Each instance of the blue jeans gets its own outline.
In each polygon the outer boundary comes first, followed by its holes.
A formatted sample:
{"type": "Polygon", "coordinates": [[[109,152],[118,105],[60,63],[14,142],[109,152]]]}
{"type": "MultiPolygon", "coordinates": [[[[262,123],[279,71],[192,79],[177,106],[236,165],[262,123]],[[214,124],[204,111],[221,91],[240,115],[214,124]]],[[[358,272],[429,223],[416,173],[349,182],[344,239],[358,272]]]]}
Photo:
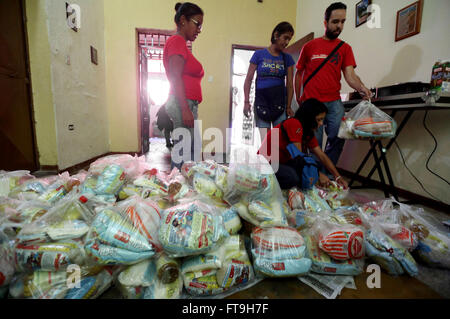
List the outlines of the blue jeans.
{"type": "MultiPolygon", "coordinates": [[[[165,105],[166,111],[168,115],[172,120],[175,131],[178,128],[186,128],[189,132],[189,136],[175,136],[174,132],[172,132],[173,136],[173,141],[174,145],[171,152],[171,169],[176,167],[180,170],[185,160],[189,160],[196,161],[195,155],[201,150],[201,143],[200,136],[195,128],[188,128],[184,126],[182,116],[181,108],[175,96],[170,95],[165,105]],[[183,138],[190,138],[190,157],[184,155],[184,149],[176,146],[183,141],[183,138]],[[174,161],[175,158],[179,160],[174,161]]],[[[195,121],[198,117],[198,101],[191,100],[187,99],[188,105],[193,114],[195,121]]]]}
{"type": "Polygon", "coordinates": [[[324,125],[318,128],[315,135],[319,143],[319,146],[322,147],[323,135],[323,131],[324,127],[327,135],[327,140],[324,152],[330,159],[334,165],[336,165],[342,152],[345,140],[337,137],[342,117],[344,116],[345,112],[343,104],[341,100],[335,100],[337,101],[325,102],[324,103],[328,109],[328,112],[324,120],[324,125]]]}

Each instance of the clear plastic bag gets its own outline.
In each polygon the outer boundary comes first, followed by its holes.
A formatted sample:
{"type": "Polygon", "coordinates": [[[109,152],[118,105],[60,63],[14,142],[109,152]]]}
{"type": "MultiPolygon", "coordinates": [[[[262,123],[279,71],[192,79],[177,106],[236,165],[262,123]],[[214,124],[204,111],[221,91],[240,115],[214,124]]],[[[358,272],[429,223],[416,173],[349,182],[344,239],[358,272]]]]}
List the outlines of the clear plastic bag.
{"type": "Polygon", "coordinates": [[[295,277],[307,273],[311,266],[311,260],[305,257],[305,253],[306,247],[303,238],[297,230],[293,228],[287,227],[257,228],[256,226],[251,234],[252,244],[253,265],[256,272],[268,277],[295,277]]]}
{"type": "Polygon", "coordinates": [[[206,253],[220,246],[224,239],[229,236],[225,228],[223,218],[219,208],[208,202],[206,198],[200,197],[193,201],[189,199],[173,207],[166,209],[163,214],[159,231],[159,240],[167,254],[172,257],[180,257],[199,254],[206,253]]]}
{"type": "Polygon", "coordinates": [[[35,179],[35,176],[30,175],[30,171],[26,170],[10,171],[6,171],[0,170],[0,196],[8,196],[10,192],[14,189],[18,187],[28,180],[35,179]]]}
{"type": "Polygon", "coordinates": [[[130,265],[152,257],[155,253],[152,243],[148,242],[148,237],[142,233],[142,229],[136,228],[128,215],[122,212],[117,207],[107,207],[97,213],[86,239],[85,249],[89,257],[89,264],[110,265],[130,265]]]}
{"type": "Polygon", "coordinates": [[[19,232],[17,238],[22,242],[38,242],[42,243],[46,242],[72,240],[73,239],[80,239],[87,234],[94,218],[95,213],[86,203],[88,200],[76,192],[72,192],[51,208],[47,206],[39,205],[39,201],[35,204],[31,203],[22,205],[19,209],[23,214],[27,213],[29,223],[25,224],[19,232]]]}
{"type": "Polygon", "coordinates": [[[352,133],[355,138],[363,139],[372,138],[391,138],[395,136],[397,125],[394,119],[378,108],[369,101],[362,101],[346,114],[346,115],[343,119],[344,124],[341,124],[342,129],[341,136],[349,136],[348,126],[350,127],[352,133]]]}
{"type": "Polygon", "coordinates": [[[314,234],[318,243],[320,248],[332,258],[338,260],[358,259],[364,257],[364,228],[349,224],[339,224],[332,221],[327,217],[318,217],[314,222],[314,223],[310,230],[310,234],[314,234]]]}
{"type": "Polygon", "coordinates": [[[134,227],[138,229],[140,233],[146,237],[149,243],[153,245],[155,251],[158,252],[162,250],[162,246],[158,238],[158,234],[162,211],[157,203],[150,199],[143,199],[138,196],[132,196],[126,200],[118,202],[116,206],[119,211],[124,215],[128,216],[134,227]]]}

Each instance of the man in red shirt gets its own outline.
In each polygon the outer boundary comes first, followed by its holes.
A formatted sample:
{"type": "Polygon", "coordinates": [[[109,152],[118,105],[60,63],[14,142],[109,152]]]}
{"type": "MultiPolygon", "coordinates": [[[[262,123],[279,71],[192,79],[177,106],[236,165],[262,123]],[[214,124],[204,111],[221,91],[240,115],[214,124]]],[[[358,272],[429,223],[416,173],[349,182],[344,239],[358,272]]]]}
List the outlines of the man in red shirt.
{"type": "MultiPolygon", "coordinates": [[[[371,94],[370,90],[365,86],[355,72],[356,64],[351,46],[345,43],[339,48],[317,74],[314,75],[303,91],[303,84],[314,71],[328,56],[341,41],[338,37],[342,31],[346,20],[346,5],[340,2],[331,4],[326,10],[324,23],[325,29],[325,33],[323,37],[314,39],[306,44],[302,50],[296,68],[295,83],[296,97],[299,104],[311,98],[316,99],[325,104],[328,110],[324,123],[326,133],[328,137],[325,152],[336,166],[345,142],[346,141],[337,137],[341,120],[344,115],[344,108],[340,98],[341,80],[341,71],[349,86],[361,93],[365,99],[369,98],[371,94]]],[[[322,147],[323,131],[322,126],[316,132],[316,137],[321,148],[322,147]]]]}

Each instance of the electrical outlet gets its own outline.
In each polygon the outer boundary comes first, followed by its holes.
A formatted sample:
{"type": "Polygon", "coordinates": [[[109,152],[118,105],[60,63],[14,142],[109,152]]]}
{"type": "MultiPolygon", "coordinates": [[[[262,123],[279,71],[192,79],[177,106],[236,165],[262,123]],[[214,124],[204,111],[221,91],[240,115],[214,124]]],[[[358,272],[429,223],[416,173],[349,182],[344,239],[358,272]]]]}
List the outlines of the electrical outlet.
{"type": "Polygon", "coordinates": [[[68,127],[69,131],[73,131],[74,129],[74,125],[73,124],[69,124],[68,127]]]}
{"type": "Polygon", "coordinates": [[[91,62],[96,65],[98,65],[98,61],[97,50],[92,46],[90,46],[91,58],[91,62]]]}

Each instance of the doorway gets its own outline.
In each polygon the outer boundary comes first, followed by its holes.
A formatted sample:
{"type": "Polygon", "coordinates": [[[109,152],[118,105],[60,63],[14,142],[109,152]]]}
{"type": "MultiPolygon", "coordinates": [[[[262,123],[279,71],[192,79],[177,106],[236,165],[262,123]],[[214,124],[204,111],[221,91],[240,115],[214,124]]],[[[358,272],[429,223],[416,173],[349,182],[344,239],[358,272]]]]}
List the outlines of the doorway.
{"type": "Polygon", "coordinates": [[[0,158],[0,169],[9,171],[16,170],[26,170],[35,171],[38,167],[34,125],[33,121],[31,87],[28,46],[27,41],[25,4],[23,0],[2,0],[0,4],[0,46],[0,149],[3,154],[0,158]]]}
{"type": "MultiPolygon", "coordinates": [[[[152,29],[137,29],[138,49],[138,59],[139,63],[138,68],[139,86],[139,107],[141,134],[140,133],[141,143],[141,153],[144,154],[148,153],[150,139],[155,138],[164,138],[163,134],[158,128],[156,124],[157,119],[156,115],[162,105],[164,105],[168,98],[170,90],[170,84],[167,78],[163,62],[163,53],[165,44],[170,36],[174,35],[176,31],[152,29]]],[[[192,51],[192,43],[188,40],[187,45],[188,49],[192,51]]]]}
{"type": "MultiPolygon", "coordinates": [[[[256,50],[263,49],[262,47],[239,45],[232,45],[231,64],[231,80],[230,103],[230,117],[229,124],[231,128],[231,135],[230,139],[231,143],[228,147],[241,145],[258,146],[261,144],[261,138],[259,135],[259,131],[254,129],[255,121],[253,111],[250,118],[245,117],[243,113],[244,101],[244,84],[251,58],[253,54],[256,50]]],[[[254,76],[250,91],[250,104],[253,105],[255,92],[255,84],[256,76],[254,76]]],[[[229,152],[230,148],[226,151],[229,152]]]]}

